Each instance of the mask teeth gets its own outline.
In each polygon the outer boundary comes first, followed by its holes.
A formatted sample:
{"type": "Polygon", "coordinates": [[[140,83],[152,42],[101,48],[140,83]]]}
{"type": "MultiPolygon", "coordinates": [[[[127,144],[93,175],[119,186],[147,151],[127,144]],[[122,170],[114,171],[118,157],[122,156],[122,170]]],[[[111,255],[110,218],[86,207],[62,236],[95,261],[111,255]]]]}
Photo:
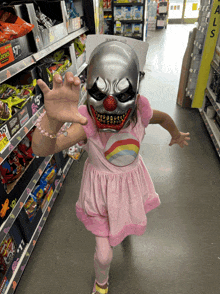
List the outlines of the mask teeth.
{"type": "Polygon", "coordinates": [[[114,125],[121,124],[124,119],[126,115],[127,114],[119,115],[112,115],[100,114],[96,111],[95,110],[96,117],[98,121],[104,124],[109,124],[114,125]]]}

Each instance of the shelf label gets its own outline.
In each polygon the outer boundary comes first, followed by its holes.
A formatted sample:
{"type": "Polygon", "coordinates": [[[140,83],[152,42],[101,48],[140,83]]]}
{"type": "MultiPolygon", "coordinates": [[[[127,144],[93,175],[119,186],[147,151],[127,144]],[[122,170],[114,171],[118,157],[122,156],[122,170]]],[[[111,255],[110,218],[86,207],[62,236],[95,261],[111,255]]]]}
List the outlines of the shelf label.
{"type": "Polygon", "coordinates": [[[4,126],[0,129],[0,153],[2,153],[7,147],[10,143],[10,135],[7,127],[6,125],[4,126]]]}

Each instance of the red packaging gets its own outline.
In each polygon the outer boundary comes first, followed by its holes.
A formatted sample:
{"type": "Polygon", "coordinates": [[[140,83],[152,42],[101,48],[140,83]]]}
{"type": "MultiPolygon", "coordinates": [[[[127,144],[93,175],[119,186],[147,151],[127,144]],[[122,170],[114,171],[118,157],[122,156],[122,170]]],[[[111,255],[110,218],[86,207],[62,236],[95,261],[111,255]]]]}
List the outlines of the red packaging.
{"type": "Polygon", "coordinates": [[[6,43],[6,42],[23,36],[29,33],[34,27],[34,25],[26,22],[17,16],[3,10],[0,10],[0,33],[1,31],[0,38],[0,43],[6,43]]]}

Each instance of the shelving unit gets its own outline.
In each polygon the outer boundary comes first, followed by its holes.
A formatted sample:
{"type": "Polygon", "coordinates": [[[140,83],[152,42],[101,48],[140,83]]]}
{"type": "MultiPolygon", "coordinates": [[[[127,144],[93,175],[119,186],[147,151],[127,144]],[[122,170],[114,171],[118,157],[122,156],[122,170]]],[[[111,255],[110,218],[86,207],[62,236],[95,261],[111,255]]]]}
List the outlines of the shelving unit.
{"type": "MultiPolygon", "coordinates": [[[[50,54],[61,48],[65,45],[70,43],[76,38],[87,32],[90,29],[85,26],[81,28],[82,8],[80,13],[80,17],[75,20],[68,20],[65,14],[65,1],[59,1],[59,6],[61,4],[63,21],[62,25],[59,25],[61,31],[66,30],[61,38],[54,42],[55,35],[53,28],[50,31],[51,44],[43,47],[39,45],[41,40],[36,29],[33,33],[34,38],[39,42],[36,52],[32,52],[26,57],[15,62],[11,65],[0,68],[0,84],[7,83],[12,78],[16,77],[16,75],[34,66],[38,66],[41,61],[50,54]]],[[[19,281],[28,262],[32,252],[43,228],[54,203],[62,186],[66,176],[74,160],[70,158],[67,160],[61,160],[57,175],[55,188],[52,196],[50,200],[42,209],[42,214],[30,241],[23,246],[21,255],[18,260],[13,262],[13,272],[9,279],[5,277],[4,284],[0,280],[0,294],[10,294],[14,293],[19,281]]],[[[45,157],[34,157],[31,177],[24,189],[20,189],[20,195],[15,196],[17,198],[11,211],[0,225],[0,245],[15,224],[30,194],[35,188],[53,155],[45,157]],[[33,166],[38,166],[34,173],[33,166]]],[[[28,119],[19,129],[13,136],[9,132],[7,122],[0,126],[0,135],[4,134],[5,138],[5,142],[0,149],[0,164],[2,164],[10,154],[35,125],[37,119],[44,110],[43,99],[43,95],[39,90],[32,99],[34,103],[38,106],[32,114],[28,112],[31,105],[26,104],[28,119]]],[[[85,75],[86,63],[80,63],[74,54],[72,62],[72,66],[69,68],[75,76],[85,75]]],[[[33,12],[33,5],[24,1],[13,1],[13,4],[19,4],[26,3],[28,12],[33,12]]],[[[79,105],[84,104],[86,99],[86,92],[84,88],[80,98],[79,105]]],[[[2,199],[0,194],[0,210],[3,204],[2,199]]],[[[32,14],[30,18],[37,24],[32,14]]],[[[22,10],[23,8],[18,7],[18,11],[22,10]]],[[[72,53],[75,52],[72,44],[72,53]]],[[[59,156],[59,153],[54,157],[59,156]]]]}
{"type": "Polygon", "coordinates": [[[130,37],[145,41],[146,39],[146,31],[147,21],[146,17],[147,5],[147,1],[143,0],[141,2],[139,1],[130,3],[126,2],[123,3],[119,2],[112,1],[112,34],[117,35],[121,35],[126,37],[130,37]],[[140,18],[136,18],[136,17],[132,15],[132,9],[136,9],[134,8],[140,9],[140,18]],[[124,16],[121,12],[121,16],[117,16],[116,13],[117,8],[119,8],[122,12],[124,8],[128,10],[124,13],[124,16]],[[137,26],[134,25],[137,24],[137,26]]]}
{"type": "Polygon", "coordinates": [[[36,243],[45,224],[55,201],[62,186],[66,176],[71,166],[74,161],[70,158],[67,163],[63,170],[62,175],[52,196],[50,201],[46,207],[44,212],[34,233],[31,240],[26,246],[12,277],[5,293],[6,294],[13,294],[19,281],[21,278],[26,266],[33,251],[36,243]]]}
{"type": "MultiPolygon", "coordinates": [[[[220,157],[220,99],[218,103],[218,100],[216,96],[216,95],[211,88],[211,84],[213,80],[214,70],[218,75],[218,86],[219,84],[218,94],[220,97],[220,63],[218,59],[216,59],[217,55],[214,54],[213,59],[211,63],[208,80],[205,91],[204,96],[204,98],[202,108],[199,109],[201,116],[204,121],[205,125],[214,145],[219,157],[220,157]],[[208,113],[207,112],[207,108],[209,107],[214,111],[214,115],[210,117],[208,113]]],[[[220,33],[219,33],[215,51],[218,52],[218,47],[220,43],[220,33]]]]}

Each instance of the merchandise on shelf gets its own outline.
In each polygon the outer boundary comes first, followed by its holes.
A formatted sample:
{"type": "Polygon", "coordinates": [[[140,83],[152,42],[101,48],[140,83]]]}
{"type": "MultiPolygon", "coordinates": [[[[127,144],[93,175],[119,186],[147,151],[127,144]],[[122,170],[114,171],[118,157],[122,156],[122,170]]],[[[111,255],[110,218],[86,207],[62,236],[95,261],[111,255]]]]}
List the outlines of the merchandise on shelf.
{"type": "Polygon", "coordinates": [[[123,12],[123,7],[120,7],[116,6],[118,7],[114,7],[114,19],[116,20],[120,20],[124,19],[123,12]]]}
{"type": "Polygon", "coordinates": [[[5,43],[11,40],[24,36],[30,32],[33,29],[34,25],[28,23],[19,17],[7,11],[1,10],[0,11],[0,29],[1,33],[0,38],[0,44],[5,43]]]}
{"type": "Polygon", "coordinates": [[[65,0],[66,9],[67,11],[68,19],[70,19],[74,18],[79,17],[79,13],[77,12],[73,2],[72,0],[65,0]]]}
{"type": "Polygon", "coordinates": [[[123,36],[128,37],[132,37],[133,34],[132,29],[132,24],[124,24],[123,32],[123,36]]]}
{"type": "MultiPolygon", "coordinates": [[[[220,75],[219,73],[220,71],[218,72],[214,70],[213,73],[210,85],[210,88],[215,95],[216,97],[216,102],[220,103],[220,75]]],[[[219,68],[220,70],[220,67],[219,68]]]]}
{"type": "Polygon", "coordinates": [[[142,20],[143,16],[143,7],[141,6],[133,6],[131,10],[132,10],[132,19],[135,20],[142,20]]]}
{"type": "Polygon", "coordinates": [[[36,47],[31,31],[33,32],[35,29],[34,25],[32,24],[27,16],[26,9],[24,5],[15,5],[11,6],[5,6],[1,8],[0,13],[0,32],[1,30],[0,39],[0,69],[7,67],[27,57],[36,51],[36,47]]]}
{"type": "Polygon", "coordinates": [[[75,145],[69,148],[67,153],[69,157],[73,158],[74,160],[78,160],[83,151],[82,147],[78,144],[75,145]]]}
{"type": "Polygon", "coordinates": [[[43,59],[43,61],[42,61],[46,66],[46,70],[48,74],[48,79],[50,83],[53,81],[53,76],[58,73],[59,74],[61,75],[72,65],[70,55],[69,57],[69,53],[67,56],[67,50],[63,49],[61,49],[43,59]]]}
{"type": "Polygon", "coordinates": [[[123,35],[123,28],[124,28],[121,23],[120,21],[116,21],[116,23],[114,25],[114,34],[117,35],[123,35]]]}
{"type": "MultiPolygon", "coordinates": [[[[29,115],[32,116],[42,104],[42,102],[37,102],[38,105],[35,104],[35,98],[38,97],[37,100],[43,97],[42,96],[39,89],[37,85],[37,75],[35,67],[33,67],[15,76],[9,80],[5,83],[0,85],[0,125],[2,125],[6,122],[13,118],[15,114],[19,115],[19,111],[23,109],[26,104],[29,110],[29,115]]],[[[11,134],[13,137],[14,133],[21,127],[12,130],[11,134]]],[[[9,128],[11,129],[11,125],[9,128]]]]}
{"type": "Polygon", "coordinates": [[[21,232],[18,224],[16,220],[13,225],[3,240],[0,245],[0,293],[4,293],[13,274],[16,269],[21,256],[25,248],[26,244],[26,243],[21,232]]]}
{"type": "Polygon", "coordinates": [[[142,24],[132,24],[132,36],[135,37],[141,37],[142,35],[142,24]]]}

